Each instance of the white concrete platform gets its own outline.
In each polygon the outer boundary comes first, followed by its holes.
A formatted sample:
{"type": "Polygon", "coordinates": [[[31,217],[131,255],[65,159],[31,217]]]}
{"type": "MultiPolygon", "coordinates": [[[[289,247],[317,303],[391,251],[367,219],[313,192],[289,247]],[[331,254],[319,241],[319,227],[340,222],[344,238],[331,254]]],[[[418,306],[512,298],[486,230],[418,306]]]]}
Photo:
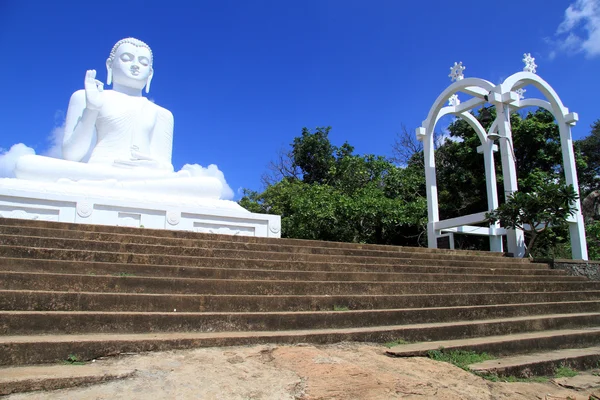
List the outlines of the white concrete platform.
{"type": "Polygon", "coordinates": [[[189,231],[209,233],[263,237],[281,237],[281,216],[251,213],[232,201],[186,197],[164,194],[142,195],[104,186],[86,186],[70,182],[52,183],[5,178],[0,180],[0,217],[91,224],[189,231]]]}

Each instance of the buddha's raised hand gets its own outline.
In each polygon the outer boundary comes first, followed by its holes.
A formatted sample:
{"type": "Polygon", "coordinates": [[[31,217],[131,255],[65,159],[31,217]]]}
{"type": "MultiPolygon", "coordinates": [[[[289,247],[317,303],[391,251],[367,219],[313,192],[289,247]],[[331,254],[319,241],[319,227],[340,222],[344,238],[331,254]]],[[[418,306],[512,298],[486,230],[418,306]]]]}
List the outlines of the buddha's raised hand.
{"type": "Polygon", "coordinates": [[[84,84],[86,100],[86,108],[93,110],[100,110],[102,107],[104,102],[103,89],[103,84],[99,81],[95,79],[96,75],[96,70],[87,70],[86,73],[84,84]]]}

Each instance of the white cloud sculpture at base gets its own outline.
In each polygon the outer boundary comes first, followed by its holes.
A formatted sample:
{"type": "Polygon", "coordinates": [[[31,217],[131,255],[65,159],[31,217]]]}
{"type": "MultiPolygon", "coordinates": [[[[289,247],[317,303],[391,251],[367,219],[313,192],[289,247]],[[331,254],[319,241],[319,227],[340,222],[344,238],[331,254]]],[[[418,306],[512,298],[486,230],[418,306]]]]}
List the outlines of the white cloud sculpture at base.
{"type": "Polygon", "coordinates": [[[14,171],[17,161],[21,156],[28,155],[36,155],[34,148],[29,147],[22,143],[18,143],[13,145],[8,151],[0,149],[0,178],[15,178],[14,171]]]}
{"type": "Polygon", "coordinates": [[[223,186],[220,198],[224,200],[232,200],[234,196],[234,193],[230,186],[226,182],[223,172],[219,170],[217,165],[211,164],[206,168],[200,165],[196,164],[185,164],[181,170],[184,171],[188,171],[192,176],[205,177],[213,177],[217,178],[221,182],[223,186]]]}

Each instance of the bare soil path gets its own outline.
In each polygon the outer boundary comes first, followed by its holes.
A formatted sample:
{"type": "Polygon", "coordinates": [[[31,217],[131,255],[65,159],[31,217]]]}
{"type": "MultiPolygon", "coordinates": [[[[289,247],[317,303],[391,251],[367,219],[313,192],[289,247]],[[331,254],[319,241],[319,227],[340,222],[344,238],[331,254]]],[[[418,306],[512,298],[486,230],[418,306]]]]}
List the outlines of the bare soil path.
{"type": "MultiPolygon", "coordinates": [[[[124,379],[84,387],[10,395],[6,399],[186,399],[261,400],[306,400],[329,399],[344,400],[367,399],[377,400],[402,399],[549,399],[587,399],[595,389],[577,391],[563,388],[552,383],[510,383],[490,382],[449,364],[422,358],[391,358],[384,355],[385,348],[378,345],[349,343],[325,346],[302,345],[290,346],[258,346],[213,348],[140,354],[97,360],[94,364],[100,373],[129,369],[136,369],[133,375],[124,379]]],[[[79,367],[75,365],[64,365],[65,369],[79,367]]]]}

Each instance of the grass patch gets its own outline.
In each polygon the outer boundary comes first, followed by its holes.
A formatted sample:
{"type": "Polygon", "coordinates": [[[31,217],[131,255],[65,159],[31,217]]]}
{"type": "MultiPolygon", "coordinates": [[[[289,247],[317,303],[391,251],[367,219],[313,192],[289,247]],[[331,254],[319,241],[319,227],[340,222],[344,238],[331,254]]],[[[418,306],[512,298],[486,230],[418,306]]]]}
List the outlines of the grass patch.
{"type": "MultiPolygon", "coordinates": [[[[455,351],[446,351],[442,348],[436,350],[430,351],[426,354],[431,359],[450,363],[462,369],[470,372],[468,365],[485,361],[497,358],[487,353],[477,353],[473,351],[453,350],[455,351]]],[[[552,378],[574,377],[579,373],[569,367],[564,366],[556,369],[554,376],[550,377],[546,376],[533,376],[524,378],[512,376],[499,376],[492,374],[484,374],[473,372],[476,375],[487,380],[495,382],[514,382],[537,383],[546,383],[552,378]]],[[[389,344],[395,345],[396,342],[390,342],[389,344]]],[[[405,344],[405,342],[399,344],[405,344]]]]}
{"type": "Polygon", "coordinates": [[[493,382],[507,382],[512,383],[516,382],[533,383],[547,383],[551,378],[544,376],[534,376],[526,378],[523,378],[512,376],[505,377],[507,376],[500,377],[496,375],[490,374],[480,374],[476,373],[474,374],[480,377],[493,382]]]}
{"type": "Polygon", "coordinates": [[[333,311],[349,311],[349,308],[346,306],[341,306],[335,305],[334,304],[333,311]]]}
{"type": "Polygon", "coordinates": [[[519,377],[512,376],[504,377],[500,377],[496,375],[491,374],[487,375],[481,374],[476,374],[479,376],[487,380],[495,382],[508,382],[545,383],[549,381],[550,379],[555,378],[573,377],[579,374],[577,371],[572,369],[573,368],[563,366],[556,369],[554,375],[550,377],[546,376],[535,376],[523,378],[519,377]]]}
{"type": "Polygon", "coordinates": [[[557,368],[555,372],[555,378],[572,377],[578,375],[578,372],[569,367],[565,366],[564,366],[557,368]]]}
{"type": "Polygon", "coordinates": [[[410,344],[411,343],[407,341],[400,338],[393,341],[385,343],[384,345],[389,348],[391,348],[395,346],[402,345],[410,344]]]}
{"type": "Polygon", "coordinates": [[[63,360],[63,364],[74,365],[85,365],[86,363],[82,361],[80,361],[78,356],[74,354],[69,354],[66,360],[63,360]]]}
{"type": "Polygon", "coordinates": [[[445,352],[443,348],[438,350],[428,351],[427,356],[433,360],[447,362],[459,367],[464,370],[469,371],[468,365],[494,359],[495,357],[486,353],[478,353],[473,351],[455,350],[445,352]]]}
{"type": "Polygon", "coordinates": [[[119,273],[113,274],[113,276],[122,277],[133,277],[136,275],[132,273],[122,272],[121,272],[119,273]]]}

